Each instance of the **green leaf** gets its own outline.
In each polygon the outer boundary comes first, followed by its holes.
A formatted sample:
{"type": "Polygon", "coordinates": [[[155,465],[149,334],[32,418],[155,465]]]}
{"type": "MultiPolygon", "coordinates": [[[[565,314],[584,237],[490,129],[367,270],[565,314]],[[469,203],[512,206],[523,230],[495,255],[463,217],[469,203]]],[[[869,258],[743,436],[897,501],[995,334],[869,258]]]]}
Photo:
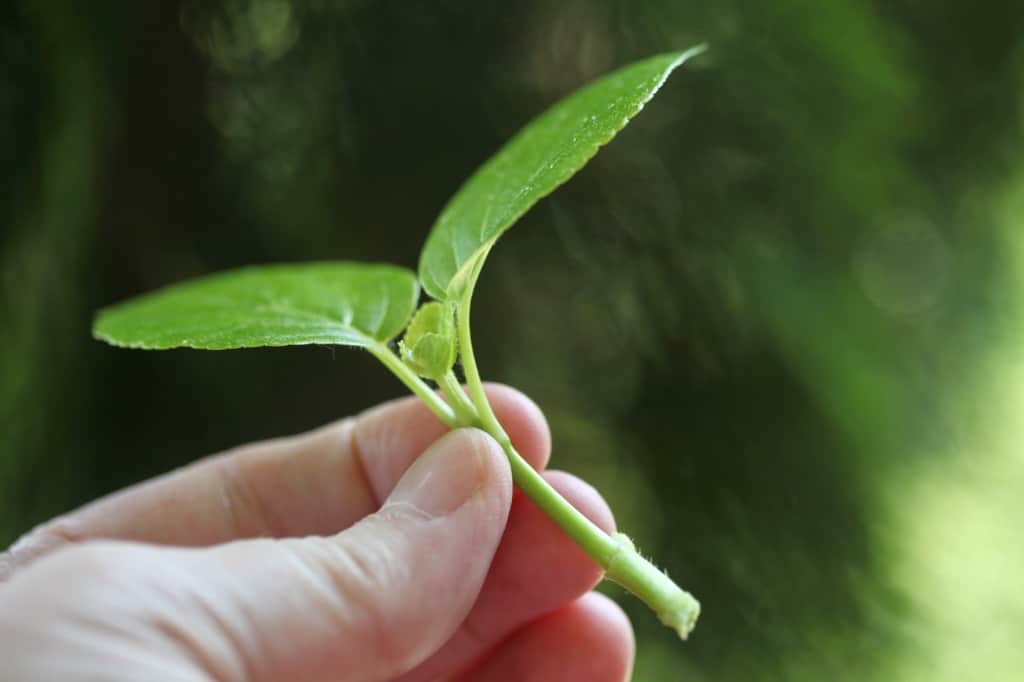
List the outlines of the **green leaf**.
{"type": "Polygon", "coordinates": [[[702,45],[684,51],[660,55],[629,65],[607,75],[564,99],[526,126],[464,184],[446,206],[432,228],[420,257],[419,277],[426,292],[438,300],[457,300],[471,286],[482,262],[494,241],[536,203],[570,178],[629,122],[653,96],[673,70],[706,48],[702,45]]]}
{"type": "Polygon", "coordinates": [[[214,350],[251,347],[311,344],[332,344],[364,347],[389,340],[404,328],[416,305],[419,293],[414,273],[402,267],[341,262],[242,268],[165,288],[100,311],[95,322],[92,335],[113,345],[147,349],[164,349],[185,347],[214,350]]]}

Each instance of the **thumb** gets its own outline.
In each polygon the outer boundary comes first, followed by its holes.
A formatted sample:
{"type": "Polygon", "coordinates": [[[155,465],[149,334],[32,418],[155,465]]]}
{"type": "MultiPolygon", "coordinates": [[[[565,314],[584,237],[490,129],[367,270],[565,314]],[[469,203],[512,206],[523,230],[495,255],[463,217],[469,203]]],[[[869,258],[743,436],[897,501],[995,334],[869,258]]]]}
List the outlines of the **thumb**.
{"type": "MultiPolygon", "coordinates": [[[[389,679],[415,667],[451,637],[474,603],[503,532],[511,500],[511,475],[498,444],[480,430],[464,429],[447,434],[427,450],[404,475],[380,510],[333,538],[245,541],[190,554],[189,584],[200,589],[202,598],[193,600],[209,627],[192,640],[203,660],[225,671],[244,669],[247,678],[264,680],[389,679]]],[[[199,634],[187,619],[180,624],[199,634]]]]}

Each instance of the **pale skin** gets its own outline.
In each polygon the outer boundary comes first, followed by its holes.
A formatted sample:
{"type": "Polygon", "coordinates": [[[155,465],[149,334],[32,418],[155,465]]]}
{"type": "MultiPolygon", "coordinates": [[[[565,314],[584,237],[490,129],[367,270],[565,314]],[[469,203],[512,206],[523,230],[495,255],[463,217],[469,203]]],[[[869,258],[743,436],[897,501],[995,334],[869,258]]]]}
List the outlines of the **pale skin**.
{"type": "MultiPolygon", "coordinates": [[[[514,493],[507,461],[498,444],[480,430],[462,429],[451,432],[416,399],[409,397],[300,436],[242,447],[115,494],[41,526],[0,556],[0,677],[21,680],[344,681],[621,682],[629,678],[634,646],[629,621],[613,602],[591,590],[601,577],[600,569],[525,496],[514,493]]],[[[538,470],[545,469],[550,453],[549,431],[540,410],[521,393],[491,384],[486,395],[519,452],[538,470]]],[[[614,531],[613,515],[593,488],[569,474],[549,470],[543,475],[562,495],[606,532],[614,531]]]]}

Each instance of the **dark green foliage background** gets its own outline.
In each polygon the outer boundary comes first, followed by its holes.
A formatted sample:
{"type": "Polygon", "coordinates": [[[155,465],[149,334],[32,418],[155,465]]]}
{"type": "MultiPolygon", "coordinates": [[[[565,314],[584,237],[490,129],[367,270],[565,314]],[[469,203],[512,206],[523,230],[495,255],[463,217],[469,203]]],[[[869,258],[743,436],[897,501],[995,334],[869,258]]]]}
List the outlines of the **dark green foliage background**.
{"type": "Polygon", "coordinates": [[[708,40],[712,52],[676,74],[646,111],[566,187],[537,207],[495,250],[478,288],[474,325],[484,376],[522,387],[546,409],[555,435],[554,463],[596,483],[640,545],[701,599],[706,611],[692,641],[683,646],[628,598],[639,641],[638,680],[901,680],[1008,679],[1024,662],[1014,643],[1024,636],[1022,468],[1015,419],[1024,403],[1021,350],[1024,244],[1017,238],[1024,174],[1020,159],[1024,12],[1017,3],[640,0],[415,3],[348,0],[246,0],[84,3],[22,0],[0,10],[0,546],[34,524],[118,488],[238,443],[307,429],[402,393],[399,384],[365,353],[317,348],[224,352],[128,352],[90,341],[89,327],[96,308],[166,283],[243,264],[337,258],[388,261],[413,267],[429,225],[461,181],[521,125],[560,97],[605,71],[647,55],[708,40]]]}

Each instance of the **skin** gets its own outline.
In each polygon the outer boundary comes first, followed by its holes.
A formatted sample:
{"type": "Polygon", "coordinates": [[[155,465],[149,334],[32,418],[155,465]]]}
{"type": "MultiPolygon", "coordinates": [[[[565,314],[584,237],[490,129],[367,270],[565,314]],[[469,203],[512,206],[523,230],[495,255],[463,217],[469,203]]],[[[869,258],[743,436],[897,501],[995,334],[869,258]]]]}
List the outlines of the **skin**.
{"type": "MultiPolygon", "coordinates": [[[[634,648],[630,623],[614,603],[592,591],[601,571],[524,496],[514,493],[507,462],[498,445],[480,430],[462,429],[449,433],[417,399],[403,399],[303,435],[239,448],[113,495],[35,529],[0,558],[0,673],[17,680],[243,680],[558,681],[620,682],[629,678],[634,648]]],[[[540,410],[523,395],[505,386],[487,386],[489,399],[517,448],[535,468],[544,469],[550,454],[550,434],[540,410]]],[[[610,510],[593,488],[569,474],[549,470],[544,475],[570,502],[607,532],[615,529],[610,510]]]]}

